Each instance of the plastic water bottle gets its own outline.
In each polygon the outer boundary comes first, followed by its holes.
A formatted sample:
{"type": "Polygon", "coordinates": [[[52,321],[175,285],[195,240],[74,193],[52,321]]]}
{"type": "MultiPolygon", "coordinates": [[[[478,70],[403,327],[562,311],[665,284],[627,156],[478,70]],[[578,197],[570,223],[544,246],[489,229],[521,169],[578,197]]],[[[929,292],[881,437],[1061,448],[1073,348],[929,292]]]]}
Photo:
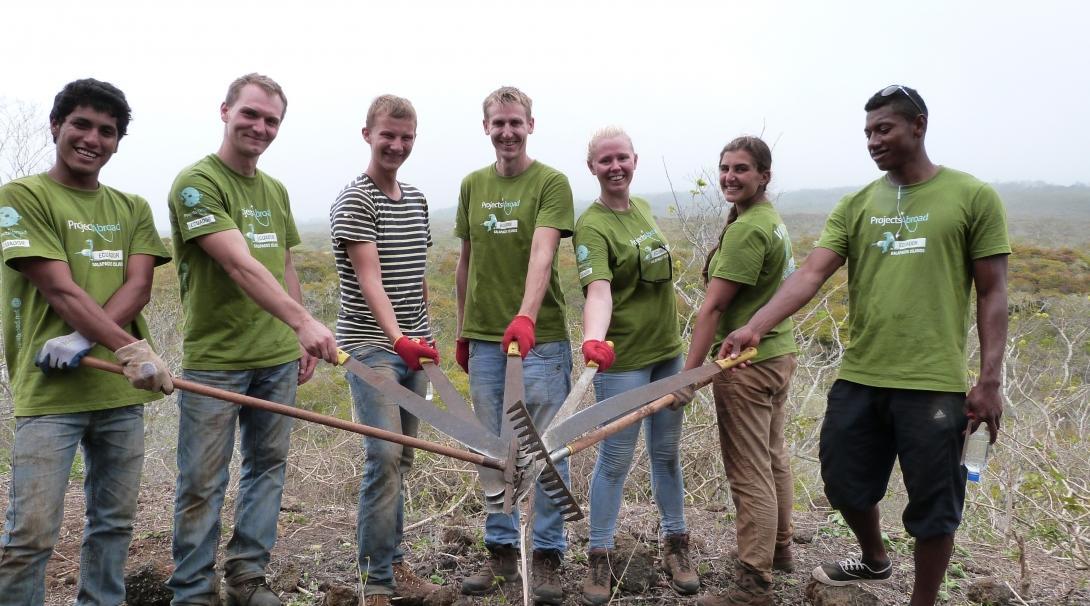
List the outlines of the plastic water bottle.
{"type": "Polygon", "coordinates": [[[968,481],[975,482],[980,482],[980,477],[985,467],[990,451],[990,435],[985,423],[980,423],[976,431],[970,434],[966,439],[963,452],[962,463],[966,468],[968,481]]]}

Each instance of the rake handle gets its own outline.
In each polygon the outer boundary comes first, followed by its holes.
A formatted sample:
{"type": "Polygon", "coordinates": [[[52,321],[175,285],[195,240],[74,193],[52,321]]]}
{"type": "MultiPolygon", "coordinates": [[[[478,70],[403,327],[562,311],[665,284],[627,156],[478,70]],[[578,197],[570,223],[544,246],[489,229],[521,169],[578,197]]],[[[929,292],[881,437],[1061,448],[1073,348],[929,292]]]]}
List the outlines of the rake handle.
{"type": "MultiPolygon", "coordinates": [[[[567,458],[600,442],[633,424],[673,404],[675,400],[673,394],[667,394],[597,429],[592,431],[562,447],[550,455],[554,462],[567,458]]],[[[723,370],[728,369],[752,358],[757,354],[757,349],[747,348],[736,358],[729,358],[717,361],[723,370]]],[[[693,384],[694,391],[702,388],[712,382],[714,377],[710,377],[693,384]]]]}
{"type": "MultiPolygon", "coordinates": [[[[293,407],[209,386],[180,378],[172,378],[175,387],[190,392],[223,400],[242,406],[247,406],[383,440],[426,451],[502,471],[506,468],[503,462],[494,458],[405,435],[293,407]]],[[[96,369],[123,375],[122,366],[94,357],[86,356],[81,359],[81,365],[96,369]]]]}

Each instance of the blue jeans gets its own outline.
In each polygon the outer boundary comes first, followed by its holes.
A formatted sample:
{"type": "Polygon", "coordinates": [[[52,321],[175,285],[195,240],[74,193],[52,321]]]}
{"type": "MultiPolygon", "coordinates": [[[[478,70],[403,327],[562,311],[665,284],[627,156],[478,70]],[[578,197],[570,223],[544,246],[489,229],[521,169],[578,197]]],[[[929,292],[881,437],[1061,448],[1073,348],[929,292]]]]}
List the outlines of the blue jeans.
{"type": "MultiPolygon", "coordinates": [[[[363,441],[365,461],[360,488],[357,524],[358,564],[365,594],[393,594],[396,583],[393,576],[392,564],[403,561],[404,555],[402,550],[404,505],[403,494],[404,479],[413,464],[414,449],[396,443],[365,437],[363,441]]],[[[419,420],[385,397],[382,393],[351,373],[346,374],[351,389],[356,418],[363,424],[410,436],[417,436],[419,420]]],[[[418,394],[424,395],[428,379],[424,373],[409,370],[400,356],[377,347],[364,347],[352,354],[355,358],[418,394]]]]}
{"type": "MultiPolygon", "coordinates": [[[[213,604],[219,591],[215,583],[215,560],[221,531],[221,511],[229,478],[229,468],[234,446],[236,420],[240,433],[241,465],[233,534],[227,545],[223,572],[228,581],[235,584],[263,576],[277,533],[277,525],[293,418],[183,391],[178,398],[179,426],[177,461],[179,472],[176,488],[174,515],[173,556],[175,569],[167,584],[174,594],[172,604],[213,604]]],[[[298,375],[298,360],[281,365],[253,370],[219,371],[183,370],[185,379],[234,392],[294,406],[298,375]]]]}
{"type": "MultiPolygon", "coordinates": [[[[666,408],[644,419],[646,448],[650,458],[652,491],[660,513],[662,534],[668,535],[686,532],[684,513],[684,489],[679,447],[684,415],[684,409],[672,410],[666,408]]],[[[635,423],[600,443],[590,488],[590,548],[613,549],[616,523],[623,497],[624,484],[631,467],[641,423],[635,423]]],[[[597,402],[678,373],[683,368],[683,358],[680,356],[631,371],[596,373],[594,381],[597,402]]]]}
{"type": "MultiPolygon", "coordinates": [[[[524,360],[525,403],[537,428],[543,433],[559,409],[570,390],[572,359],[569,341],[536,343],[524,360]]],[[[502,408],[507,357],[498,342],[471,340],[469,364],[470,390],[475,413],[485,427],[499,435],[501,430],[504,412],[502,408]]],[[[562,514],[538,483],[536,490],[533,536],[533,549],[566,551],[562,514]]],[[[486,519],[485,544],[492,546],[506,545],[518,547],[519,543],[518,511],[511,514],[489,514],[486,519]]],[[[557,467],[565,481],[570,484],[567,461],[562,461],[557,467]]]]}
{"type": "Polygon", "coordinates": [[[16,606],[40,605],[44,602],[46,565],[55,545],[63,519],[64,498],[77,446],[83,450],[86,517],[81,552],[77,605],[117,605],[125,599],[124,569],[131,538],[144,457],[144,405],[135,405],[93,412],[49,415],[17,418],[12,461],[12,474],[4,534],[0,541],[0,604],[16,606]]]}

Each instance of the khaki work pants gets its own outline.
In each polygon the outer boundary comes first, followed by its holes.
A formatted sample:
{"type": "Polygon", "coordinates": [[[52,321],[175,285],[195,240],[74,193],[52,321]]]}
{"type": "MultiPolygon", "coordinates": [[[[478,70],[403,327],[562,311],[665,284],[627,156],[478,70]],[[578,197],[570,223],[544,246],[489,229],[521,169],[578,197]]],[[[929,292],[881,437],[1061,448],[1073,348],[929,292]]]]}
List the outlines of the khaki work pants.
{"type": "Polygon", "coordinates": [[[722,373],[714,378],[713,387],[721,449],[726,473],[737,512],[736,524],[739,561],[771,582],[774,549],[789,547],[793,533],[791,518],[793,499],[793,482],[784,438],[785,408],[791,378],[797,366],[796,355],[788,354],[766,360],[740,371],[722,373]]]}

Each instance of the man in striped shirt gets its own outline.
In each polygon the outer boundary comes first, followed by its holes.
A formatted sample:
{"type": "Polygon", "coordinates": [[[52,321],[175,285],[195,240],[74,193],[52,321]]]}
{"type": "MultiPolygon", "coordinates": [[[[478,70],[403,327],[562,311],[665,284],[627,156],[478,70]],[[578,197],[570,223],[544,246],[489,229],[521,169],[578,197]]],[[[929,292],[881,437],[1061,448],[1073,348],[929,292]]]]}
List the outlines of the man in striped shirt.
{"type": "MultiPolygon", "coordinates": [[[[416,113],[408,99],[382,94],[371,103],[362,133],[372,152],[367,171],[355,178],[339,195],[330,212],[333,248],[340,285],[340,310],[337,323],[337,344],[357,359],[422,396],[428,383],[420,364],[421,357],[439,361],[428,319],[425,273],[427,250],[431,243],[427,203],[421,191],[397,180],[397,171],[413,150],[417,123],[416,113]]],[[[412,465],[413,449],[382,440],[365,438],[363,442],[366,458],[360,492],[357,527],[358,563],[366,606],[387,606],[393,596],[420,599],[440,588],[416,576],[403,559],[403,480],[412,465]]],[[[365,424],[415,437],[420,421],[354,375],[348,374],[357,419],[365,424]]]]}

